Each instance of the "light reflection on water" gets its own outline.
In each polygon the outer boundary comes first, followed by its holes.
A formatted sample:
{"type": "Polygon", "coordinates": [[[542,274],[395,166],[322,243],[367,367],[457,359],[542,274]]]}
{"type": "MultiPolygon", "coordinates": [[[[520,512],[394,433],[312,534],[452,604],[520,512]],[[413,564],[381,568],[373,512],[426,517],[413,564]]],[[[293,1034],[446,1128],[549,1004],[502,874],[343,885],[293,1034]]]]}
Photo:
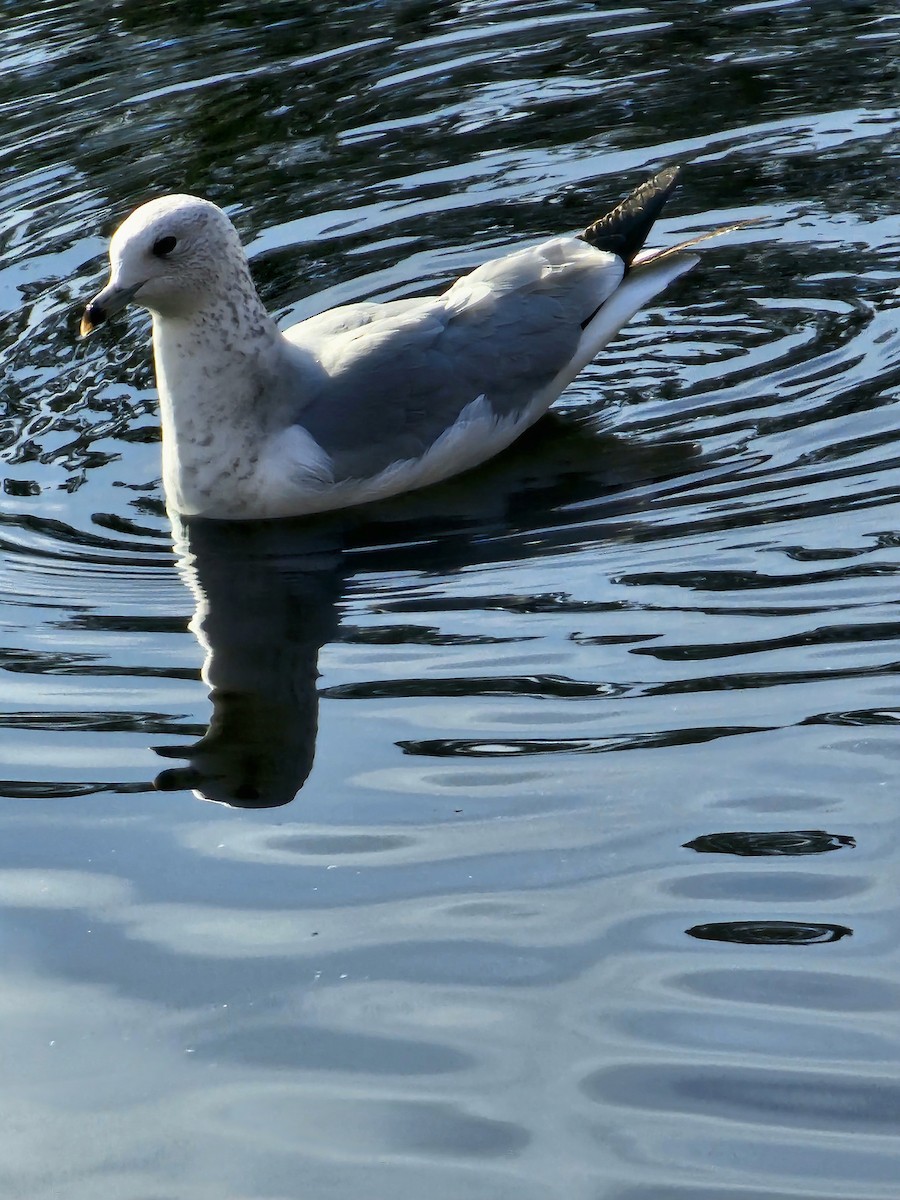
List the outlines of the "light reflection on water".
{"type": "Polygon", "coordinates": [[[0,1169],[10,1196],[335,1196],[653,1200],[872,1200],[897,1194],[896,767],[898,264],[895,19],[880,6],[737,5],[401,4],[136,5],[124,0],[103,13],[57,3],[6,16],[0,103],[8,130],[0,192],[0,548],[0,740],[5,855],[0,877],[6,1115],[0,1169]],[[193,189],[229,207],[245,236],[266,302],[287,321],[344,300],[426,291],[506,246],[582,225],[653,167],[685,160],[685,182],[659,229],[663,242],[750,215],[761,222],[705,249],[701,266],[632,324],[525,442],[472,476],[371,511],[308,523],[175,529],[164,518],[145,318],[135,312],[96,344],[76,344],[77,305],[103,281],[106,235],[128,208],[159,190],[193,189]]]}

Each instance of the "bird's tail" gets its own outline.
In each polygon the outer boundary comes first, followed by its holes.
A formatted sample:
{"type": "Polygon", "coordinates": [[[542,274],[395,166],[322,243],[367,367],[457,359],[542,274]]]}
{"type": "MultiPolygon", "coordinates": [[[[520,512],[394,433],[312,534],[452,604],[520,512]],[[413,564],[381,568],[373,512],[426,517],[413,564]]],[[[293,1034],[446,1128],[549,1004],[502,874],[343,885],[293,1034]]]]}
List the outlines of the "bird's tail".
{"type": "Polygon", "coordinates": [[[588,226],[579,236],[598,249],[612,252],[624,260],[626,267],[630,266],[643,246],[652,227],[677,184],[681,171],[679,166],[671,166],[658,173],[638,187],[610,212],[588,226]]]}
{"type": "Polygon", "coordinates": [[[696,236],[668,248],[643,250],[644,242],[667,201],[677,185],[681,172],[680,166],[671,166],[653,176],[628,195],[616,208],[587,227],[579,236],[596,248],[614,253],[624,260],[627,269],[671,256],[705,241],[756,223],[761,218],[750,218],[696,236]]]}
{"type": "Polygon", "coordinates": [[[759,223],[764,218],[760,217],[752,217],[697,235],[669,247],[643,250],[635,256],[632,263],[634,267],[663,259],[712,239],[759,223]]]}

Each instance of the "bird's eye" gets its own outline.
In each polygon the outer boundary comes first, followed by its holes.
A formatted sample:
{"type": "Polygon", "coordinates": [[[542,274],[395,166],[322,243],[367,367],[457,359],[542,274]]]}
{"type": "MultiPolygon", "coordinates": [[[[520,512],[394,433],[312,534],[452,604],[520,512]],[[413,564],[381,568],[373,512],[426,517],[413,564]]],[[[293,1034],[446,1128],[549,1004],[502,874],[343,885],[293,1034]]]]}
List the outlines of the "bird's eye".
{"type": "Polygon", "coordinates": [[[160,238],[155,241],[152,248],[152,252],[156,257],[165,258],[175,247],[177,243],[176,236],[168,235],[160,238]]]}

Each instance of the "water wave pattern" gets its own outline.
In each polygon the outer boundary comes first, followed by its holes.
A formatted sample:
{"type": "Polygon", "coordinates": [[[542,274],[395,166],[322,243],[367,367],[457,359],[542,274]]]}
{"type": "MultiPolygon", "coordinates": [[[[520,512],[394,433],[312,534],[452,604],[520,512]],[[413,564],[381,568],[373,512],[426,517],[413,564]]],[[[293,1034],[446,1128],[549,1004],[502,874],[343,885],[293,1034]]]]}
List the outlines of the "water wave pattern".
{"type": "Polygon", "coordinates": [[[898,1172],[897,741],[900,345],[896,15],[875,4],[410,0],[399,3],[45,3],[4,7],[0,88],[0,782],[4,843],[0,899],[9,954],[1,994],[8,1109],[0,1166],[9,1195],[235,1197],[311,1195],[549,1200],[895,1200],[898,1172]],[[506,248],[581,226],[659,165],[682,161],[685,180],[656,230],[661,244],[750,217],[756,222],[703,248],[701,265],[641,314],[516,448],[471,476],[356,516],[174,538],[164,511],[147,318],[134,310],[86,344],[76,339],[79,306],[104,280],[107,235],[131,206],[159,191],[198,191],[226,207],[242,230],[265,302],[286,322],[344,301],[425,293],[506,248]]]}

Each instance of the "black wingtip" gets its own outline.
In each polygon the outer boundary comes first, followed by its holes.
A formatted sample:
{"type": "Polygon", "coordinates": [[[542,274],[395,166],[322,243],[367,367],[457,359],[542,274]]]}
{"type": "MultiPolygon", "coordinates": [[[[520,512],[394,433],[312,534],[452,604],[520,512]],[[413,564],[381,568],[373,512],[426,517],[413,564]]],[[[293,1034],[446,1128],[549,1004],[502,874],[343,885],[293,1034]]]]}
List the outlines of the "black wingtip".
{"type": "Polygon", "coordinates": [[[616,208],[587,227],[580,236],[598,249],[609,251],[621,257],[628,267],[643,246],[652,227],[677,184],[681,173],[681,167],[673,165],[656,174],[628,195],[616,208]]]}

